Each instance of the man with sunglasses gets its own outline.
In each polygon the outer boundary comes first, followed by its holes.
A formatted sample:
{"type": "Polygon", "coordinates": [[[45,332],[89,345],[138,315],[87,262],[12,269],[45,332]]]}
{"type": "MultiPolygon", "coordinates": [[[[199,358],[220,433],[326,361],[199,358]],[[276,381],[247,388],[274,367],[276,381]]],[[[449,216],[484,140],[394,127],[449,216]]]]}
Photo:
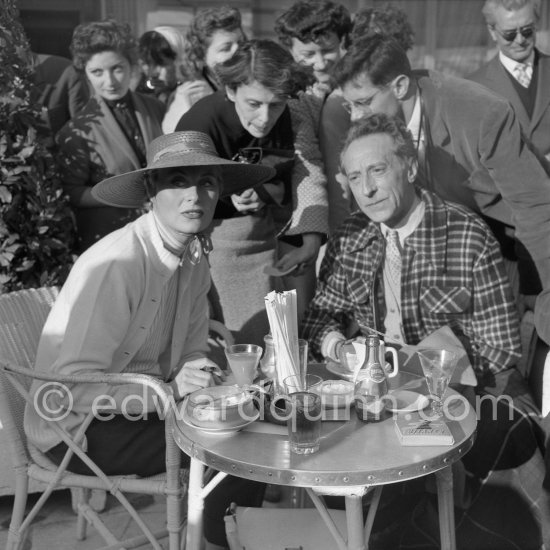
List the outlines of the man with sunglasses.
{"type": "MultiPolygon", "coordinates": [[[[498,54],[469,77],[508,100],[514,109],[523,131],[535,147],[536,151],[550,160],[550,56],[536,49],[536,29],[540,14],[541,0],[486,0],[483,11],[489,32],[498,49],[498,54]]],[[[541,289],[535,270],[528,260],[528,256],[521,245],[516,246],[516,252],[520,259],[518,266],[522,270],[520,292],[526,296],[538,294],[541,289]]]]}
{"type": "Polygon", "coordinates": [[[487,87],[507,99],[513,107],[525,134],[543,155],[550,161],[550,56],[536,49],[536,32],[540,14],[541,0],[516,0],[512,2],[505,0],[486,0],[483,10],[489,32],[498,49],[498,54],[472,74],[469,78],[487,87]]]}

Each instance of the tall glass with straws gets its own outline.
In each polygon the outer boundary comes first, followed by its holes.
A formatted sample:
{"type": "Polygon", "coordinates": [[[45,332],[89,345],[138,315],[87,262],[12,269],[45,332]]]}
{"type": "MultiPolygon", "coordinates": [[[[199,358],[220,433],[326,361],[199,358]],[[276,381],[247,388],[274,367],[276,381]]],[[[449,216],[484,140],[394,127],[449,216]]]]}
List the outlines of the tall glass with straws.
{"type": "Polygon", "coordinates": [[[458,358],[456,354],[444,349],[421,349],[417,351],[419,358],[432,400],[431,409],[433,416],[439,417],[443,416],[443,397],[447,388],[457,363],[458,358]]]}

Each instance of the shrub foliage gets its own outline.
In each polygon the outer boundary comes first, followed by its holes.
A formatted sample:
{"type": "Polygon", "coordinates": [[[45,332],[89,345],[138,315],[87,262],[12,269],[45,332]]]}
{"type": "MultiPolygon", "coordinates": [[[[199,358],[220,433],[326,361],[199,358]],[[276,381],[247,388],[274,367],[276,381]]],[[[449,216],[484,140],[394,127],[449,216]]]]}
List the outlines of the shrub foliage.
{"type": "Polygon", "coordinates": [[[33,84],[30,48],[22,27],[17,18],[17,13],[14,0],[0,0],[0,253],[0,293],[25,288],[47,285],[59,285],[63,283],[74,261],[72,250],[74,243],[74,223],[71,210],[64,195],[54,159],[46,144],[52,138],[37,131],[41,126],[41,106],[33,103],[33,84]]]}

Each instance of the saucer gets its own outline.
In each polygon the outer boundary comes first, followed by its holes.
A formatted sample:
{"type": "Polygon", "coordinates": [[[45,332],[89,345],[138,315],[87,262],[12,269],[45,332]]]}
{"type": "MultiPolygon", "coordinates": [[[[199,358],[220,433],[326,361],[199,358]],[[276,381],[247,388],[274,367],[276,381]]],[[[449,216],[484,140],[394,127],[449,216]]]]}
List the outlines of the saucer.
{"type": "Polygon", "coordinates": [[[344,369],[340,363],[331,360],[327,360],[326,366],[326,370],[348,381],[352,381],[353,377],[353,372],[348,370],[344,369]]]}
{"type": "Polygon", "coordinates": [[[417,392],[406,390],[391,390],[386,398],[386,409],[391,412],[399,413],[420,411],[425,408],[430,403],[430,399],[426,396],[417,392]]]}
{"type": "Polygon", "coordinates": [[[224,435],[236,432],[241,430],[252,423],[259,419],[260,414],[258,411],[252,419],[243,421],[243,423],[235,426],[221,427],[215,427],[209,428],[198,426],[194,424],[189,416],[186,412],[182,411],[182,413],[179,419],[185,424],[191,427],[206,433],[218,435],[224,435]]]}

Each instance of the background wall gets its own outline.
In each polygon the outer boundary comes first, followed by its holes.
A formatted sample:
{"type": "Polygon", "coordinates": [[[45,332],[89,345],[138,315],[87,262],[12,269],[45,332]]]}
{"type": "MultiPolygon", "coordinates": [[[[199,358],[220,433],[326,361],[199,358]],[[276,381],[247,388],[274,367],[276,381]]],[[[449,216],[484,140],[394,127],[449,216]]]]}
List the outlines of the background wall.
{"type": "MultiPolygon", "coordinates": [[[[227,4],[240,8],[242,13],[245,30],[250,37],[274,38],[273,27],[276,17],[291,4],[293,0],[67,0],[19,0],[21,17],[35,51],[69,56],[68,46],[73,28],[77,23],[111,17],[130,23],[138,35],[159,25],[168,24],[185,30],[199,8],[227,4]]],[[[405,10],[416,33],[416,44],[411,54],[413,66],[432,68],[459,75],[464,75],[474,70],[485,60],[495,54],[481,12],[483,0],[395,0],[391,3],[405,10]]],[[[538,42],[541,49],[550,52],[550,2],[544,1],[538,42]]],[[[364,7],[386,4],[386,0],[340,0],[352,13],[364,7]]]]}

